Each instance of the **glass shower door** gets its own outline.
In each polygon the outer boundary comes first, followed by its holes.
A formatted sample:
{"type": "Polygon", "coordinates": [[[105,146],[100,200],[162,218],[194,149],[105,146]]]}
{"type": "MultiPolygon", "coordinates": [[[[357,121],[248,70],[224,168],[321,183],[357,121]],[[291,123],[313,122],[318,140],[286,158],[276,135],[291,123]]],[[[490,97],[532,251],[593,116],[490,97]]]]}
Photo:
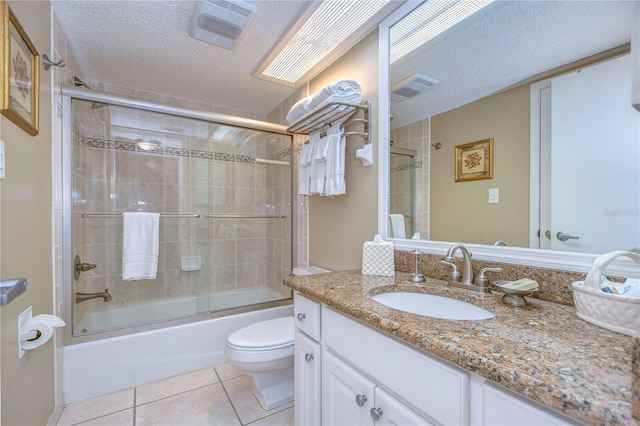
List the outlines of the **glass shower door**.
{"type": "Polygon", "coordinates": [[[282,279],[291,271],[291,137],[213,123],[201,120],[122,106],[72,99],[73,152],[72,205],[72,255],[97,267],[80,273],[73,285],[73,336],[181,318],[291,297],[290,289],[282,285],[282,279]],[[158,265],[156,278],[131,281],[122,278],[122,212],[159,212],[158,265]],[[108,288],[110,300],[102,296],[108,288]],[[94,298],[81,295],[97,293],[94,298]]]}

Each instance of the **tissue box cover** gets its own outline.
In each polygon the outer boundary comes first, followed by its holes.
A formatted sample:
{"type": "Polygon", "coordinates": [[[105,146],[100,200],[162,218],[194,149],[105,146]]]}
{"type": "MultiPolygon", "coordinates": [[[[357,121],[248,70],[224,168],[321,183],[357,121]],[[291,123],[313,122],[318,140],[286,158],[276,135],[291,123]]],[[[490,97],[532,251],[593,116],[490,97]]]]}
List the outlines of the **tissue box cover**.
{"type": "Polygon", "coordinates": [[[387,276],[395,276],[394,255],[394,247],[392,242],[386,242],[378,243],[371,241],[366,241],[363,246],[362,275],[387,276]]]}

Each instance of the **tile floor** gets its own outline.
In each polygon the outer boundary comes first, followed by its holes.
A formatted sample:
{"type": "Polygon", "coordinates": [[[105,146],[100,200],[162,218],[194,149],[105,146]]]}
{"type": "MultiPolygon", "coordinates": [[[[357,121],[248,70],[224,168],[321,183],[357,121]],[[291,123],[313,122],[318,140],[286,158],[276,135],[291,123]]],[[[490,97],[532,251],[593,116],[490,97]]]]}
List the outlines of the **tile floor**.
{"type": "Polygon", "coordinates": [[[59,426],[81,425],[86,426],[100,426],[115,425],[120,426],[163,425],[195,426],[200,425],[273,425],[282,426],[294,424],[293,403],[265,411],[253,395],[250,377],[244,375],[228,364],[203,369],[117,392],[66,406],[57,424],[59,426]]]}

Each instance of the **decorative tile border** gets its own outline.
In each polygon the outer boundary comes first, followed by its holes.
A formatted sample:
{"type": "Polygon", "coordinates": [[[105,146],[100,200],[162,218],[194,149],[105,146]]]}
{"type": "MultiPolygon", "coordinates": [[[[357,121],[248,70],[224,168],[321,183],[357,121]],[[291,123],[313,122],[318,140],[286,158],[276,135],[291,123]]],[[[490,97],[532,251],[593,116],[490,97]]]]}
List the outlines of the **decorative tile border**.
{"type": "MultiPolygon", "coordinates": [[[[131,152],[149,153],[172,156],[188,157],[192,158],[212,160],[234,162],[246,164],[252,164],[265,165],[270,163],[256,161],[255,157],[244,155],[224,153],[200,150],[170,147],[161,147],[151,150],[144,150],[138,147],[137,143],[118,139],[114,140],[108,140],[88,138],[84,137],[78,129],[78,137],[83,146],[91,148],[110,149],[131,152]]],[[[292,155],[294,149],[290,147],[275,153],[271,159],[278,160],[292,155]]],[[[74,127],[74,133],[78,128],[74,127]]]]}

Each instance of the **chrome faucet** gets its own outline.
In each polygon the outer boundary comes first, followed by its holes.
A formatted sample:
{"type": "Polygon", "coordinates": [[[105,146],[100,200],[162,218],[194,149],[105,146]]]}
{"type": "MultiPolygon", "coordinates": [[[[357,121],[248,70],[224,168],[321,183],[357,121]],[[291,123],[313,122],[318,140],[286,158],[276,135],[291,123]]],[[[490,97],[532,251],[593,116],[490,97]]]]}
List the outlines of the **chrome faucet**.
{"type": "Polygon", "coordinates": [[[485,274],[487,272],[499,272],[503,270],[499,268],[483,268],[474,284],[472,263],[471,259],[472,255],[463,244],[457,243],[450,247],[445,258],[438,262],[451,266],[452,270],[449,283],[450,286],[466,289],[485,295],[491,294],[491,290],[488,284],[488,280],[485,274]],[[455,255],[458,250],[462,251],[463,257],[463,270],[461,274],[455,262],[455,255]]]}
{"type": "Polygon", "coordinates": [[[104,292],[89,293],[75,292],[76,298],[76,304],[92,299],[97,298],[103,298],[104,302],[108,302],[112,300],[112,296],[110,294],[108,289],[105,289],[104,292]]]}
{"type": "Polygon", "coordinates": [[[463,256],[463,270],[461,280],[458,272],[457,280],[455,274],[457,268],[454,268],[454,272],[452,274],[452,281],[460,282],[463,284],[468,284],[473,285],[473,272],[471,258],[472,255],[464,245],[459,243],[456,243],[450,247],[445,258],[443,259],[443,263],[452,264],[455,266],[455,254],[459,248],[462,252],[463,256]]]}

